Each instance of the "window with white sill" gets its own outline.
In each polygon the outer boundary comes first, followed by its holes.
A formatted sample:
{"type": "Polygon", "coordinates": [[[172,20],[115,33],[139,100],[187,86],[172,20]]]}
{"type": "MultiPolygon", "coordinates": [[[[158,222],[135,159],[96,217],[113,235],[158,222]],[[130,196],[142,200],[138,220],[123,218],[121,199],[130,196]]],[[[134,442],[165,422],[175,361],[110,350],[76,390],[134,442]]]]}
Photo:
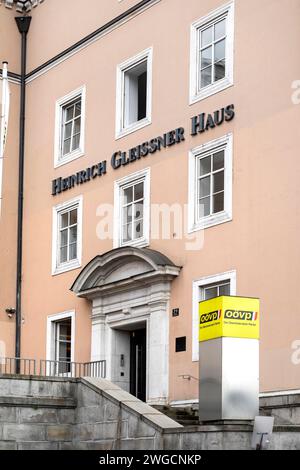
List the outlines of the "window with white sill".
{"type": "Polygon", "coordinates": [[[74,360],[75,330],[75,311],[70,311],[59,314],[52,315],[47,318],[47,371],[48,374],[62,375],[62,376],[71,374],[71,365],[74,360]]]}
{"type": "Polygon", "coordinates": [[[59,274],[77,268],[81,266],[82,238],[82,198],[80,197],[74,200],[64,203],[55,207],[53,212],[53,245],[52,274],[59,274]]]}
{"type": "Polygon", "coordinates": [[[191,31],[190,86],[190,104],[206,98],[225,89],[233,84],[234,20],[234,3],[233,2],[223,6],[214,11],[192,24],[191,31]]]}
{"type": "Polygon", "coordinates": [[[208,228],[232,220],[232,133],[223,137],[207,143],[190,151],[189,164],[189,232],[208,228]]]}
{"type": "Polygon", "coordinates": [[[114,236],[114,247],[125,246],[138,246],[140,247],[149,245],[149,230],[150,208],[150,170],[148,169],[134,174],[115,182],[115,213],[114,236]]]}
{"type": "Polygon", "coordinates": [[[148,49],[119,65],[117,69],[116,126],[116,138],[119,138],[130,133],[142,128],[151,123],[151,107],[152,85],[152,49],[148,49]]]}
{"type": "Polygon", "coordinates": [[[58,167],[74,160],[84,155],[84,142],[85,138],[84,134],[85,130],[85,87],[82,87],[74,91],[57,101],[56,106],[55,142],[55,167],[58,167]]]}

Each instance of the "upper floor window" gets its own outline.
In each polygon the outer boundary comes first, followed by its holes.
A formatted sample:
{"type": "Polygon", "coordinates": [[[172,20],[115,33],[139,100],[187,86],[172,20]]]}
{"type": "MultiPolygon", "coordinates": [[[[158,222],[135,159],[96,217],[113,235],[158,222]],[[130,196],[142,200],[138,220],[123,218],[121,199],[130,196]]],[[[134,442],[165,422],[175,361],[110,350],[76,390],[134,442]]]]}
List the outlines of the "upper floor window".
{"type": "Polygon", "coordinates": [[[115,182],[115,209],[114,232],[114,246],[147,246],[149,242],[150,196],[150,170],[146,169],[115,182]]]}
{"type": "Polygon", "coordinates": [[[53,221],[53,274],[59,274],[66,271],[80,267],[81,263],[81,257],[82,245],[81,241],[82,223],[82,198],[78,198],[63,204],[59,205],[54,208],[53,221]]]}
{"type": "Polygon", "coordinates": [[[145,182],[143,177],[141,180],[129,184],[121,188],[122,210],[122,229],[121,240],[122,244],[138,240],[142,238],[144,233],[143,224],[144,226],[144,190],[145,182]]]}
{"type": "Polygon", "coordinates": [[[70,162],[77,158],[81,157],[84,153],[85,111],[85,86],[56,101],[56,108],[55,139],[55,168],[70,162]]]}
{"type": "Polygon", "coordinates": [[[58,260],[59,264],[67,263],[76,259],[77,257],[77,249],[78,227],[78,207],[74,207],[74,209],[64,211],[59,214],[59,247],[58,260]]]}
{"type": "Polygon", "coordinates": [[[189,173],[189,232],[202,229],[232,220],[232,133],[221,138],[205,144],[199,147],[194,149],[190,152],[189,173]]]}
{"type": "Polygon", "coordinates": [[[62,140],[61,145],[62,147],[61,152],[62,158],[79,149],[80,147],[81,125],[81,116],[82,100],[81,95],[73,102],[63,106],[62,113],[63,117],[62,121],[62,140]]]}
{"type": "Polygon", "coordinates": [[[222,7],[196,22],[192,25],[191,38],[191,51],[190,104],[196,102],[222,90],[233,84],[233,58],[234,14],[234,4],[232,3],[222,7]]]}
{"type": "Polygon", "coordinates": [[[196,197],[197,201],[196,208],[197,213],[196,216],[196,220],[224,211],[224,194],[225,186],[224,186],[225,153],[224,148],[211,153],[202,155],[201,153],[197,158],[197,170],[196,197]]]}
{"type": "Polygon", "coordinates": [[[151,123],[152,67],[152,49],[148,49],[118,66],[117,71],[116,124],[116,138],[119,138],[143,127],[151,123]]]}

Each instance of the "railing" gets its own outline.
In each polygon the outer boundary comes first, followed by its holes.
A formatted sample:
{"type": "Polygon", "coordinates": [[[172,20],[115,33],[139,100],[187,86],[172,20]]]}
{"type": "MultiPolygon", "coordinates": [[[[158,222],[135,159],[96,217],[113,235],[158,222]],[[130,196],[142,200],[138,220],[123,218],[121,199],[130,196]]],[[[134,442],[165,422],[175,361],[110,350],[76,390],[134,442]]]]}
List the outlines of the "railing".
{"type": "Polygon", "coordinates": [[[29,376],[58,377],[65,377],[76,378],[83,377],[106,378],[106,361],[97,361],[85,363],[44,360],[40,360],[21,358],[0,358],[0,375],[16,375],[14,374],[29,376]]]}

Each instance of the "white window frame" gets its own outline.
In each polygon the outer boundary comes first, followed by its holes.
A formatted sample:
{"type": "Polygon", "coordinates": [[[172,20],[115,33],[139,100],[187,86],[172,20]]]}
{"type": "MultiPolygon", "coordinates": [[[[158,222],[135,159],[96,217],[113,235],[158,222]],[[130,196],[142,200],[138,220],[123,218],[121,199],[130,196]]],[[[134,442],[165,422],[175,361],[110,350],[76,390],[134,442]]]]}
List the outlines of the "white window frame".
{"type": "Polygon", "coordinates": [[[192,233],[196,231],[206,229],[232,220],[232,195],[233,173],[233,134],[230,133],[222,137],[209,142],[193,149],[189,153],[189,198],[188,221],[188,233],[192,233]],[[225,160],[224,161],[224,211],[204,217],[198,221],[196,219],[196,207],[197,203],[196,199],[197,191],[196,185],[197,175],[197,161],[198,157],[207,153],[214,152],[224,147],[225,160]]]}
{"type": "Polygon", "coordinates": [[[86,86],[84,85],[79,88],[73,91],[61,98],[56,101],[55,110],[55,136],[54,143],[55,141],[54,158],[54,168],[57,168],[69,163],[85,155],[85,132],[86,110],[86,86]],[[81,124],[80,143],[79,148],[75,150],[64,156],[62,154],[62,136],[63,114],[63,108],[73,101],[81,96],[81,124]]]}
{"type": "Polygon", "coordinates": [[[116,81],[117,85],[116,90],[116,133],[115,138],[119,139],[123,137],[147,126],[152,123],[152,79],[153,57],[153,47],[150,47],[131,58],[125,61],[121,64],[117,66],[117,74],[116,81]],[[143,60],[147,60],[147,94],[146,117],[143,119],[134,123],[129,126],[124,127],[124,90],[125,82],[124,78],[127,71],[135,66],[143,60]]]}
{"type": "Polygon", "coordinates": [[[234,1],[220,7],[204,17],[194,22],[191,26],[190,60],[190,97],[189,104],[191,105],[210,96],[220,92],[233,85],[234,81],[234,1]],[[199,32],[222,17],[226,17],[226,70],[224,78],[204,88],[199,90],[199,36],[199,32]]]}
{"type": "MultiPolygon", "coordinates": [[[[221,283],[225,281],[230,281],[230,296],[236,296],[237,288],[237,280],[236,270],[230,271],[215,275],[204,277],[194,281],[192,291],[192,304],[193,308],[192,325],[192,361],[195,362],[199,361],[199,295],[199,289],[203,288],[210,285],[215,284],[221,283]]],[[[204,298],[200,299],[204,301],[204,298]]]]}
{"type": "Polygon", "coordinates": [[[76,314],[75,310],[67,311],[58,314],[50,315],[47,318],[46,345],[46,361],[56,361],[55,354],[55,331],[56,323],[67,319],[71,319],[71,362],[75,362],[75,343],[76,321],[76,314]]]}
{"type": "Polygon", "coordinates": [[[139,247],[139,248],[149,246],[150,242],[150,174],[151,176],[150,167],[115,181],[114,186],[114,218],[113,241],[114,248],[130,246],[139,247]],[[132,184],[140,180],[144,180],[144,221],[143,219],[144,234],[143,238],[125,243],[122,243],[122,205],[121,207],[122,199],[122,188],[128,184],[132,184]]]}
{"type": "Polygon", "coordinates": [[[80,268],[82,263],[82,229],[83,207],[83,199],[82,195],[63,203],[59,204],[53,208],[53,223],[52,246],[52,276],[57,275],[76,269],[80,268]],[[74,260],[65,263],[59,264],[59,219],[61,212],[70,210],[73,208],[77,208],[78,212],[78,216],[77,225],[78,228],[77,233],[77,258],[74,260]]]}

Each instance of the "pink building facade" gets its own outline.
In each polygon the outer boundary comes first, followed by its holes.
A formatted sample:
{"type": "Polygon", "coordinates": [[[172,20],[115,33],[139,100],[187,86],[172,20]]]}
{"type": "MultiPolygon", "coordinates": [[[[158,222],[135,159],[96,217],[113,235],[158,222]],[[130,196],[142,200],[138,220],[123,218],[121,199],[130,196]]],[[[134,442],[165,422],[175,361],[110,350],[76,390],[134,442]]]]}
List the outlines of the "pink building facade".
{"type": "MultiPolygon", "coordinates": [[[[162,0],[89,0],[84,8],[79,0],[46,0],[31,11],[32,20],[28,34],[26,97],[21,326],[21,357],[80,362],[106,360],[107,378],[151,404],[196,402],[198,395],[198,301],[221,295],[259,296],[261,304],[260,392],[270,392],[300,389],[300,326],[297,289],[300,275],[299,219],[299,82],[300,0],[278,1],[162,0]]],[[[11,101],[8,136],[3,163],[0,227],[0,340],[4,356],[15,356],[15,315],[10,319],[5,310],[16,306],[20,73],[20,36],[12,12],[3,1],[0,10],[0,60],[9,62],[11,101]]]]}

